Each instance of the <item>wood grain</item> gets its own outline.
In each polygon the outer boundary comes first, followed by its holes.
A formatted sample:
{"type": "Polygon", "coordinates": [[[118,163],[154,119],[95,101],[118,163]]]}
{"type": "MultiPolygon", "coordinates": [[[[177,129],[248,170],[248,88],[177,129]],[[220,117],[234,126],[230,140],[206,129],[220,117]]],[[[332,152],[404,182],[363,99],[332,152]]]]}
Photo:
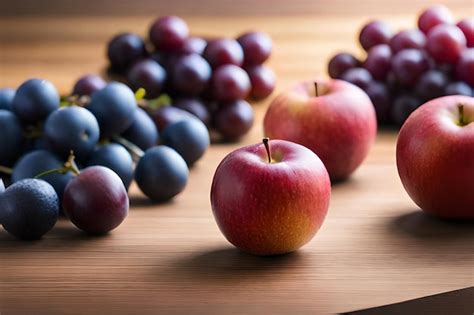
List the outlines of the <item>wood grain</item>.
{"type": "MultiPolygon", "coordinates": [[[[405,194],[397,175],[394,156],[396,132],[380,132],[369,157],[349,181],[334,186],[329,214],[321,230],[312,242],[296,253],[280,257],[260,258],[241,253],[226,242],[214,222],[210,208],[209,191],[214,170],[223,157],[236,147],[259,141],[261,134],[261,122],[268,100],[255,105],[257,120],[250,134],[238,145],[214,145],[193,169],[186,191],[169,204],[152,205],[133,186],[131,190],[131,212],[125,223],[108,236],[97,238],[88,237],[63,220],[42,240],[35,242],[18,242],[0,229],[0,314],[98,314],[113,313],[138,314],[321,314],[347,311],[395,302],[473,285],[474,235],[472,224],[441,221],[424,216],[405,194]]],[[[154,16],[72,16],[8,16],[0,19],[0,86],[16,86],[30,76],[50,79],[66,94],[74,80],[85,72],[99,72],[105,67],[104,44],[115,32],[128,30],[143,34],[154,16]]],[[[355,40],[357,29],[370,15],[345,14],[333,8],[333,14],[265,16],[200,16],[184,14],[194,33],[233,36],[246,29],[258,29],[270,32],[275,42],[275,51],[270,63],[279,76],[278,91],[286,88],[296,81],[325,75],[325,66],[330,55],[341,49],[360,53],[355,40]]],[[[414,26],[417,7],[404,7],[404,13],[391,14],[386,5],[396,8],[396,2],[372,2],[371,13],[377,11],[396,28],[414,26]]],[[[462,16],[473,4],[469,1],[452,1],[457,17],[462,16]]]]}

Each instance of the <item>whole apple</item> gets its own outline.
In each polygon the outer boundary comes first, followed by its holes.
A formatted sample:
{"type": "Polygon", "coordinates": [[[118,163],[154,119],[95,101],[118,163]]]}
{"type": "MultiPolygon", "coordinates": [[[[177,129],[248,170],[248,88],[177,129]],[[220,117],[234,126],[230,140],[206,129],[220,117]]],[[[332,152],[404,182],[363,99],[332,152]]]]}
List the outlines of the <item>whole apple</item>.
{"type": "Polygon", "coordinates": [[[211,203],[214,216],[220,229],[229,242],[246,252],[257,255],[272,255],[288,253],[296,250],[311,240],[322,224],[328,209],[331,190],[329,176],[321,160],[310,150],[300,145],[288,141],[264,139],[264,143],[247,146],[234,151],[225,157],[216,170],[211,189],[211,203]]]}
{"type": "Polygon", "coordinates": [[[399,134],[396,153],[398,172],[405,189],[414,202],[423,210],[433,215],[445,218],[461,219],[463,218],[470,219],[474,218],[474,98],[466,96],[446,96],[429,101],[412,113],[402,127],[399,134]]]}
{"type": "Polygon", "coordinates": [[[281,139],[295,142],[307,147],[318,155],[326,167],[332,181],[340,181],[345,179],[353,173],[366,157],[375,138],[377,127],[375,110],[368,96],[358,87],[350,83],[338,80],[316,80],[318,81],[301,83],[276,97],[271,104],[264,118],[264,129],[265,135],[273,139],[281,139]]]}

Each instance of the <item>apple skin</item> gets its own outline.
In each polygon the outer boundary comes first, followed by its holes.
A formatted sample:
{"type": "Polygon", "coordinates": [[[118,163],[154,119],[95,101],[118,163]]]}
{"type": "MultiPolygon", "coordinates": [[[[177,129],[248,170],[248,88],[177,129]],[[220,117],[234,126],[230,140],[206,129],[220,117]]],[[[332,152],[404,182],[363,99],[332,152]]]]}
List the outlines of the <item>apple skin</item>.
{"type": "Polygon", "coordinates": [[[474,219],[474,98],[466,96],[447,96],[432,100],[424,104],[411,114],[402,127],[398,137],[396,153],[398,172],[404,187],[411,198],[421,209],[428,213],[442,218],[459,219],[474,219]],[[465,126],[459,125],[459,105],[463,105],[465,126]]]}
{"type": "Polygon", "coordinates": [[[331,192],[329,176],[322,162],[312,151],[298,144],[281,140],[270,140],[269,144],[273,162],[269,164],[266,150],[263,144],[252,145],[238,149],[225,157],[216,170],[211,189],[211,203],[214,216],[221,231],[228,241],[243,251],[256,255],[272,255],[288,253],[296,250],[311,240],[320,227],[327,213],[331,192]]]}
{"type": "Polygon", "coordinates": [[[377,130],[376,114],[372,103],[367,95],[361,89],[354,85],[340,80],[318,80],[311,82],[304,82],[281,94],[274,99],[268,109],[264,119],[264,134],[272,139],[281,139],[295,142],[307,147],[319,156],[329,172],[332,181],[340,181],[345,179],[353,173],[366,157],[374,141],[377,130]],[[317,83],[319,93],[316,97],[315,83],[317,83]]]}

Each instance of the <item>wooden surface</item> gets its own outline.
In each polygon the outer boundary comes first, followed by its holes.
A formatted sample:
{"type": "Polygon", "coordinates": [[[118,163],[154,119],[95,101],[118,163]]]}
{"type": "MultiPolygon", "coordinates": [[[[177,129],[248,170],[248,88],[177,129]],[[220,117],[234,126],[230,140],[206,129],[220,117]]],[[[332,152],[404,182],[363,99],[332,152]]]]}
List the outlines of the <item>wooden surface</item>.
{"type": "MultiPolygon", "coordinates": [[[[191,172],[187,189],[170,204],[152,205],[133,187],[131,191],[131,212],[125,222],[108,236],[96,238],[86,236],[64,220],[41,241],[19,243],[0,229],[0,314],[40,313],[85,314],[122,313],[135,314],[320,314],[348,311],[395,302],[474,285],[474,238],[473,225],[434,220],[422,214],[406,195],[397,176],[394,157],[396,132],[380,133],[368,159],[349,181],[334,186],[328,217],[313,241],[296,253],[280,257],[262,258],[246,255],[233,248],[221,235],[212,216],[209,199],[210,183],[216,166],[227,153],[240,146],[259,141],[261,137],[261,121],[268,101],[255,105],[257,119],[252,132],[238,145],[214,145],[191,172]]],[[[31,76],[50,79],[66,94],[75,79],[86,72],[100,72],[105,65],[104,43],[116,32],[127,30],[143,34],[154,16],[67,16],[8,16],[0,19],[0,86],[16,86],[31,76]]],[[[300,10],[304,15],[280,16],[193,16],[189,11],[184,15],[194,33],[233,36],[246,29],[257,29],[269,32],[275,41],[275,50],[270,63],[279,76],[278,89],[282,90],[298,80],[324,75],[328,56],[339,50],[360,51],[355,41],[357,29],[370,17],[376,16],[385,19],[396,28],[414,26],[416,13],[423,7],[399,7],[394,3],[372,1],[366,14],[355,14],[357,3],[351,1],[345,11],[341,9],[329,15],[300,10]],[[400,13],[388,15],[387,5],[391,5],[400,13]]],[[[472,1],[452,1],[458,17],[472,9],[472,1]]]]}

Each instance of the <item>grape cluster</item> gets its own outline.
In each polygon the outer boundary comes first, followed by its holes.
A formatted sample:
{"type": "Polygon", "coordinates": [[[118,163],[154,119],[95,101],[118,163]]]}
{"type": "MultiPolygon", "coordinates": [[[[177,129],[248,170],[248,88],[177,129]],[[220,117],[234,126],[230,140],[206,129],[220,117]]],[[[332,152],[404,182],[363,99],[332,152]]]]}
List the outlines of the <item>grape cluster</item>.
{"type": "MultiPolygon", "coordinates": [[[[146,92],[143,104],[153,104],[149,106],[144,106],[151,117],[163,115],[153,106],[154,100],[165,94],[171,97],[171,104],[198,117],[212,132],[213,140],[236,141],[249,131],[254,121],[253,109],[247,101],[249,99],[264,99],[274,91],[276,77],[272,70],[263,64],[270,56],[272,49],[272,40],[267,34],[260,32],[248,32],[235,39],[227,38],[208,39],[189,35],[189,28],[185,21],[175,16],[166,16],[157,19],[150,27],[147,41],[135,33],[121,33],[112,38],[107,47],[107,54],[110,66],[108,71],[109,75],[125,83],[134,91],[143,88],[146,92]]],[[[77,81],[73,94],[87,95],[104,84],[98,76],[88,75],[77,81]]]]}
{"type": "Polygon", "coordinates": [[[167,201],[182,191],[188,180],[189,168],[202,157],[210,143],[209,133],[204,123],[195,116],[178,108],[168,106],[158,109],[155,119],[160,122],[161,136],[153,119],[136,103],[140,98],[127,85],[117,82],[106,83],[99,77],[91,75],[83,78],[75,86],[74,93],[81,91],[84,96],[71,95],[61,99],[54,85],[47,80],[31,79],[20,85],[17,90],[0,88],[0,223],[5,229],[18,238],[27,239],[39,238],[53,227],[61,210],[79,228],[91,234],[104,234],[117,227],[126,217],[129,207],[128,188],[134,179],[146,196],[155,201],[167,201]],[[5,191],[3,181],[11,184],[5,191]],[[175,114],[165,114],[172,109],[175,114]]]}
{"type": "Polygon", "coordinates": [[[455,24],[452,14],[447,7],[436,5],[427,9],[418,17],[418,29],[403,30],[394,35],[388,25],[380,21],[372,21],[364,26],[359,35],[360,44],[367,53],[365,61],[360,60],[350,53],[337,53],[328,63],[328,73],[332,78],[341,79],[352,83],[363,89],[371,99],[375,107],[379,124],[401,126],[409,115],[426,101],[445,95],[463,95],[474,96],[474,17],[468,17],[455,24]]]}

